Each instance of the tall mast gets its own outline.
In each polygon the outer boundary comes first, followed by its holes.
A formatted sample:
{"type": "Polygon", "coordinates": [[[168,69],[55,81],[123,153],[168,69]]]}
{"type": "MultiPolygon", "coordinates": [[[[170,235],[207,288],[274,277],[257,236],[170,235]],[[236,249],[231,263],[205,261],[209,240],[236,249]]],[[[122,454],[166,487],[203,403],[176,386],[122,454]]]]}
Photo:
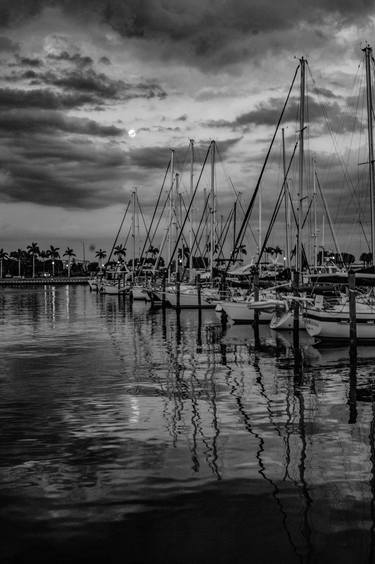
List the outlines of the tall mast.
{"type": "Polygon", "coordinates": [[[314,222],[313,245],[313,261],[314,269],[316,269],[317,265],[317,203],[316,180],[315,159],[314,161],[314,165],[313,188],[313,217],[314,222]]]}
{"type": "MultiPolygon", "coordinates": [[[[189,221],[189,280],[192,281],[193,259],[193,218],[194,220],[193,213],[193,207],[191,207],[189,221]]],[[[194,140],[190,138],[190,152],[191,156],[190,165],[190,201],[192,201],[194,190],[194,140]]]]}
{"type": "Polygon", "coordinates": [[[375,231],[374,227],[375,217],[374,190],[374,160],[373,137],[373,132],[372,113],[373,109],[372,104],[372,94],[371,71],[372,48],[368,45],[363,50],[365,54],[366,70],[366,87],[367,109],[368,142],[368,151],[369,173],[370,195],[371,225],[371,242],[372,264],[374,264],[375,238],[375,231]]]}
{"type": "Polygon", "coordinates": [[[135,230],[136,232],[135,223],[135,217],[136,195],[136,188],[134,188],[132,194],[132,236],[131,234],[132,240],[132,260],[133,258],[132,265],[132,280],[134,284],[135,266],[136,249],[136,245],[135,230]]]}
{"type": "MultiPolygon", "coordinates": [[[[181,220],[179,211],[180,209],[180,205],[179,182],[179,173],[175,173],[175,194],[174,217],[174,230],[175,242],[178,238],[178,231],[181,226],[181,220]]],[[[176,270],[175,268],[176,274],[180,271],[179,264],[180,258],[182,258],[181,243],[182,238],[179,238],[179,243],[177,248],[177,252],[175,260],[176,266],[176,270]],[[181,257],[178,255],[181,251],[181,257]]]]}
{"type": "Polygon", "coordinates": [[[258,251],[259,269],[259,273],[261,270],[260,253],[261,253],[262,245],[262,191],[260,187],[259,192],[259,197],[258,218],[258,251]]]}
{"type": "MultiPolygon", "coordinates": [[[[173,210],[173,194],[174,172],[174,151],[175,150],[171,149],[171,185],[169,197],[169,224],[168,259],[168,264],[170,264],[172,251],[172,232],[173,210]]],[[[168,274],[168,280],[170,283],[170,268],[168,274]]]]}
{"type": "Polygon", "coordinates": [[[289,214],[289,194],[288,185],[286,177],[286,163],[285,140],[285,131],[282,127],[282,143],[283,165],[284,188],[285,222],[285,238],[286,246],[285,253],[287,260],[286,264],[289,269],[290,267],[290,260],[289,237],[289,225],[290,221],[289,214]]]}
{"type": "Polygon", "coordinates": [[[302,252],[301,233],[303,221],[303,200],[304,196],[303,192],[304,178],[304,140],[305,118],[305,69],[306,61],[303,56],[300,60],[300,104],[299,137],[299,182],[298,205],[298,222],[297,231],[296,254],[296,268],[297,272],[301,272],[302,268],[302,252]]]}
{"type": "Polygon", "coordinates": [[[234,249],[236,241],[236,231],[237,213],[237,198],[234,202],[233,209],[233,249],[234,249]]]}
{"type": "Polygon", "coordinates": [[[213,276],[214,248],[215,244],[214,240],[215,230],[215,223],[216,219],[215,215],[215,141],[211,141],[211,179],[210,202],[210,274],[211,284],[213,281],[213,276]]]}

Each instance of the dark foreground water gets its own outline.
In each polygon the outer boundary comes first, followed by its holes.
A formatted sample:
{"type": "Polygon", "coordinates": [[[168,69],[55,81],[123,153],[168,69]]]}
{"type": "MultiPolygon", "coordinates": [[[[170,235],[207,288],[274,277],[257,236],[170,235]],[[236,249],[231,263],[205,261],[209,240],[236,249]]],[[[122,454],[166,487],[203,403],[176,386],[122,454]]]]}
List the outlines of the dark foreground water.
{"type": "Polygon", "coordinates": [[[252,328],[241,326],[223,328],[216,312],[181,312],[180,324],[175,311],[152,311],[142,303],[132,305],[120,297],[91,295],[87,287],[49,287],[33,289],[1,289],[0,299],[0,563],[120,562],[129,564],[262,563],[371,563],[375,561],[375,461],[374,430],[375,420],[374,385],[375,349],[360,349],[357,367],[350,366],[346,349],[319,351],[303,343],[303,369],[295,368],[290,336],[261,328],[260,345],[255,346],[252,328]]]}

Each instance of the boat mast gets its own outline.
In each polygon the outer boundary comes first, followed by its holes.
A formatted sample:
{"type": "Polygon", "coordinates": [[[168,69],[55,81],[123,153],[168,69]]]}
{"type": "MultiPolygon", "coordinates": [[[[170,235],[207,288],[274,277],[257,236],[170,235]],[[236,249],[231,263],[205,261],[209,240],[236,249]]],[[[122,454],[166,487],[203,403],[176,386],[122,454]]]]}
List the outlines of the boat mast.
{"type": "Polygon", "coordinates": [[[261,272],[261,265],[260,258],[261,260],[262,239],[262,190],[260,186],[259,192],[258,213],[258,253],[259,271],[259,275],[261,272]]]}
{"type": "Polygon", "coordinates": [[[134,188],[132,192],[132,236],[131,234],[132,240],[132,259],[133,257],[132,266],[132,281],[134,284],[135,268],[136,249],[136,245],[135,230],[136,232],[135,223],[135,217],[136,195],[136,188],[134,188]]]}
{"type": "MultiPolygon", "coordinates": [[[[176,242],[178,238],[178,231],[181,225],[180,208],[179,180],[179,173],[175,173],[175,194],[174,217],[174,235],[176,242]]],[[[180,270],[180,259],[182,259],[182,249],[180,243],[182,238],[179,238],[179,242],[177,248],[177,253],[175,261],[176,266],[175,269],[176,277],[180,270]]]]}
{"type": "Polygon", "coordinates": [[[298,225],[297,230],[296,253],[296,269],[299,274],[302,270],[302,254],[301,233],[303,221],[303,202],[304,194],[303,196],[304,173],[304,141],[305,119],[305,70],[306,60],[303,56],[300,60],[300,104],[299,137],[299,182],[298,205],[298,225]]]}
{"type": "Polygon", "coordinates": [[[215,242],[214,244],[215,234],[215,223],[216,219],[215,208],[215,147],[215,141],[211,141],[211,179],[210,202],[210,275],[211,285],[213,282],[213,272],[214,254],[214,250],[215,242]]]}
{"type": "Polygon", "coordinates": [[[366,87],[367,109],[368,144],[369,179],[370,189],[370,199],[371,221],[371,245],[372,263],[374,266],[375,236],[375,228],[374,230],[375,216],[374,189],[374,159],[373,136],[373,131],[372,114],[373,110],[372,101],[371,65],[372,53],[372,49],[368,44],[363,50],[365,54],[366,72],[366,87]]]}
{"type": "Polygon", "coordinates": [[[289,194],[288,185],[286,177],[286,163],[285,140],[285,131],[282,127],[282,143],[283,165],[284,187],[285,223],[285,227],[286,231],[285,235],[286,239],[285,238],[286,245],[285,254],[287,259],[286,264],[289,269],[290,267],[290,260],[289,237],[289,228],[290,224],[289,207],[289,194]]]}
{"type": "MultiPolygon", "coordinates": [[[[193,261],[193,248],[192,250],[193,244],[193,207],[191,207],[189,219],[190,220],[189,225],[189,279],[192,283],[193,261]]],[[[190,165],[190,202],[193,198],[194,188],[194,140],[190,138],[190,152],[191,156],[190,165]]]]}
{"type": "MultiPolygon", "coordinates": [[[[171,149],[171,185],[169,197],[169,239],[168,244],[169,242],[168,249],[168,265],[171,261],[172,247],[172,230],[173,208],[173,194],[174,172],[174,151],[175,150],[171,149]]],[[[168,283],[171,279],[171,272],[169,267],[168,274],[168,283]]]]}
{"type": "Polygon", "coordinates": [[[316,168],[315,159],[314,161],[314,166],[313,189],[313,210],[314,222],[313,245],[313,261],[314,269],[316,269],[317,265],[317,203],[316,180],[316,168]]]}

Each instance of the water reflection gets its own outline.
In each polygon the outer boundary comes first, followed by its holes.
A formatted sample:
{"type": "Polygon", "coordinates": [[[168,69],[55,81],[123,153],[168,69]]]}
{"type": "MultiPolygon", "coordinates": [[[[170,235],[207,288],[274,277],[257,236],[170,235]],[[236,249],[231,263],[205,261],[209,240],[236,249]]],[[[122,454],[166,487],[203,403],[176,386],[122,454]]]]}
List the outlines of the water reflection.
{"type": "Polygon", "coordinates": [[[123,297],[91,294],[83,287],[45,287],[37,289],[4,291],[0,296],[1,366],[0,388],[2,440],[0,446],[0,517],[8,534],[1,550],[4,561],[81,561],[77,555],[96,561],[115,560],[119,554],[127,562],[232,562],[250,558],[257,562],[327,562],[333,558],[345,562],[373,562],[374,552],[375,447],[374,356],[370,349],[359,350],[353,359],[347,349],[318,349],[300,334],[301,362],[296,364],[293,338],[260,325],[258,336],[250,326],[223,326],[213,312],[151,310],[146,303],[133,304],[123,297]]]}

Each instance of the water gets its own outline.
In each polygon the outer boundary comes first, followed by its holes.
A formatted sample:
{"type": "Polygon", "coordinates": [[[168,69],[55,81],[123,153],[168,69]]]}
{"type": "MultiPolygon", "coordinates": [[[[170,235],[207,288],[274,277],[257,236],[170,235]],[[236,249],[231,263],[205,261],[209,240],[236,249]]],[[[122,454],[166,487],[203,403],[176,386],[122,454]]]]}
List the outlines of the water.
{"type": "Polygon", "coordinates": [[[375,349],[360,349],[357,367],[350,366],[347,349],[316,350],[303,340],[303,367],[295,367],[290,337],[261,327],[260,342],[255,348],[252,328],[244,326],[222,327],[216,312],[181,312],[180,324],[175,311],[152,311],[143,302],[132,305],[122,298],[92,294],[87,287],[48,287],[32,289],[2,289],[0,296],[0,512],[1,530],[0,559],[2,563],[63,562],[190,563],[329,563],[374,563],[375,500],[374,385],[375,349]]]}

